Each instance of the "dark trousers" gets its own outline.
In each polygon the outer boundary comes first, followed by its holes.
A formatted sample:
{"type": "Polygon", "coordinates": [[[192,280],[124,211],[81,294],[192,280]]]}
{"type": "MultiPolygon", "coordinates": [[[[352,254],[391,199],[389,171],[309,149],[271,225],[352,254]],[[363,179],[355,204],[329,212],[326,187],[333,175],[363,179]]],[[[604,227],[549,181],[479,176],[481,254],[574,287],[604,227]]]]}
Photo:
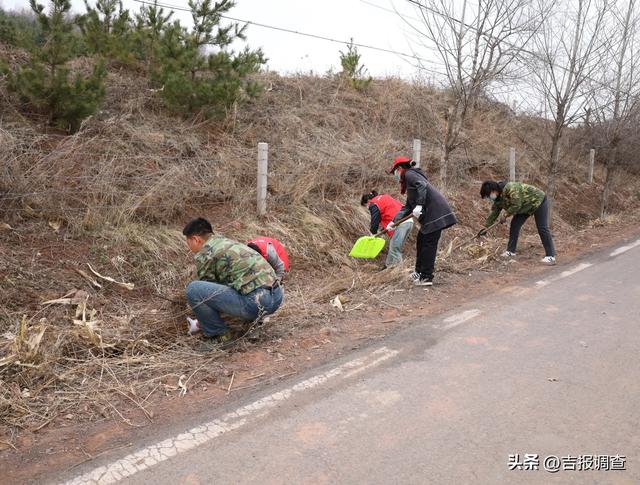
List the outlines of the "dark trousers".
{"type": "MultiPolygon", "coordinates": [[[[546,195],[543,201],[533,214],[539,235],[545,250],[546,256],[556,256],[553,240],[549,226],[550,209],[550,205],[546,195]]],[[[520,231],[523,225],[530,216],[526,214],[517,214],[512,219],[510,226],[509,242],[507,248],[508,251],[516,253],[517,245],[520,231]]]]}
{"type": "Polygon", "coordinates": [[[417,250],[415,271],[420,274],[421,278],[432,278],[433,276],[439,240],[441,235],[442,230],[438,230],[431,233],[425,234],[421,232],[418,232],[416,248],[417,250]]]}

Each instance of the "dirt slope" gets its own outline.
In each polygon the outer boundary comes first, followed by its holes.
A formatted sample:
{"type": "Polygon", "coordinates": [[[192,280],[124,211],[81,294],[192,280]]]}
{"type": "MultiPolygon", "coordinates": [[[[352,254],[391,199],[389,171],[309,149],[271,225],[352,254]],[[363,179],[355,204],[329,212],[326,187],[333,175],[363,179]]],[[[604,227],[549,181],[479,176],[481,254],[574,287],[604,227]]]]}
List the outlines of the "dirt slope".
{"type": "MultiPolygon", "coordinates": [[[[397,186],[385,171],[394,155],[409,154],[412,138],[423,139],[423,166],[437,186],[438,141],[442,127],[446,94],[429,86],[411,85],[396,79],[375,81],[367,93],[358,93],[332,78],[263,76],[266,93],[252,104],[238,108],[221,124],[169,118],[143,80],[130,73],[110,74],[106,108],[71,137],[44,130],[36,117],[20,115],[8,102],[0,105],[0,223],[0,430],[6,442],[67,423],[115,418],[127,423],[129,412],[147,410],[181,393],[180,381],[188,387],[226,385],[231,366],[242,362],[246,372],[259,372],[282,348],[304,354],[324,340],[317,336],[332,330],[338,316],[346,322],[360,310],[408,312],[397,302],[398,290],[410,290],[405,278],[412,262],[395,271],[379,272],[379,262],[350,261],[346,255],[355,238],[367,232],[368,216],[358,203],[361,193],[372,188],[397,195],[397,186]],[[191,261],[179,232],[183,224],[198,214],[209,218],[219,232],[242,241],[261,233],[279,238],[291,252],[293,270],[287,285],[287,301],[267,330],[228,352],[203,355],[194,351],[194,340],[184,335],[187,310],[181,290],[190,277],[191,261]],[[261,220],[255,216],[256,144],[261,140],[270,144],[269,215],[261,220]],[[133,290],[101,280],[99,289],[89,266],[98,273],[136,286],[133,290]],[[347,312],[339,315],[329,302],[341,294],[347,312]],[[68,304],[42,302],[70,297],[68,304]]],[[[485,100],[476,110],[452,163],[454,183],[446,190],[462,224],[446,232],[439,264],[441,282],[455,286],[471,272],[509,271],[496,257],[504,242],[496,238],[446,257],[448,244],[474,233],[488,209],[477,195],[483,177],[505,177],[508,148],[514,145],[518,152],[518,178],[544,186],[544,122],[515,114],[503,106],[485,100]]],[[[554,226],[561,254],[583,243],[590,227],[607,224],[600,232],[606,235],[617,221],[596,221],[602,179],[598,170],[596,184],[586,185],[586,154],[579,129],[568,135],[554,226]]],[[[635,177],[622,175],[614,201],[614,211],[636,211],[640,201],[640,184],[635,177]]],[[[539,248],[530,227],[528,246],[539,248]]]]}

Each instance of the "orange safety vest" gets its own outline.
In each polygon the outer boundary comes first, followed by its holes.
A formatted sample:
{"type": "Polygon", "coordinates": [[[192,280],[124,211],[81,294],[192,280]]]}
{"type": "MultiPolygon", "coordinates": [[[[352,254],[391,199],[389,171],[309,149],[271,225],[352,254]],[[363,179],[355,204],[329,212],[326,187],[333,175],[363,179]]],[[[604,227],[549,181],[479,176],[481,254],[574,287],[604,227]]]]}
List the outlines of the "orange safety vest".
{"type": "MultiPolygon", "coordinates": [[[[387,194],[382,194],[371,199],[370,202],[376,205],[380,211],[381,217],[380,227],[385,228],[394,219],[403,206],[403,204],[387,194]]],[[[393,230],[388,232],[390,238],[393,234],[393,230]]]]}
{"type": "Polygon", "coordinates": [[[249,242],[246,244],[253,244],[259,248],[261,255],[265,258],[267,258],[267,254],[268,244],[271,243],[276,251],[276,252],[284,264],[286,271],[289,271],[289,260],[287,252],[282,244],[277,240],[272,238],[264,237],[260,237],[249,242]]]}

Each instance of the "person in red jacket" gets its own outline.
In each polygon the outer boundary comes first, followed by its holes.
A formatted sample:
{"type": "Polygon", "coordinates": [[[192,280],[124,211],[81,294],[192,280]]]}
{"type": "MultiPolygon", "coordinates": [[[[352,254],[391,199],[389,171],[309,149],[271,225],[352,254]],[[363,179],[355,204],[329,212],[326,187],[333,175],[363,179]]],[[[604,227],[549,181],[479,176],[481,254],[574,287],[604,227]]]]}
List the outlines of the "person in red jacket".
{"type": "Polygon", "coordinates": [[[285,275],[285,273],[289,271],[289,258],[286,250],[282,244],[276,239],[265,237],[259,237],[246,243],[251,248],[262,255],[273,268],[275,270],[278,281],[282,281],[285,275]]]}
{"type": "MultiPolygon", "coordinates": [[[[374,189],[371,192],[362,196],[360,205],[367,206],[371,215],[370,233],[374,234],[378,232],[380,228],[386,228],[393,220],[403,206],[401,202],[386,194],[379,195],[374,189]]],[[[411,219],[394,229],[387,232],[390,239],[388,254],[385,263],[385,267],[390,267],[401,263],[403,259],[402,254],[402,248],[413,226],[413,220],[411,219]]]]}

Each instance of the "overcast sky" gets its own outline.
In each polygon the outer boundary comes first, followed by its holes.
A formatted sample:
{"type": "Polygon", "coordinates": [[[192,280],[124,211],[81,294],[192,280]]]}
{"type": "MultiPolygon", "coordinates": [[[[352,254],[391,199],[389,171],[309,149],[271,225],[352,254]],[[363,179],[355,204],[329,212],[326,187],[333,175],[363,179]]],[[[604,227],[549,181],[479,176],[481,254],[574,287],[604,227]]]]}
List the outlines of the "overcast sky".
{"type": "MultiPolygon", "coordinates": [[[[394,12],[394,8],[408,16],[417,16],[414,8],[405,0],[237,0],[237,6],[228,14],[240,19],[253,21],[269,25],[346,41],[353,37],[354,42],[412,54],[412,49],[407,38],[407,28],[402,19],[394,12]]],[[[248,44],[253,47],[262,47],[268,59],[269,69],[285,73],[314,71],[321,74],[332,68],[339,70],[339,51],[345,49],[344,44],[325,41],[257,26],[251,24],[247,32],[248,44]]],[[[397,76],[410,78],[418,74],[414,64],[398,55],[360,47],[361,59],[374,77],[397,76]]],[[[13,9],[28,8],[28,0],[0,0],[0,5],[13,9]]],[[[139,10],[140,4],[132,0],[124,0],[124,6],[134,12],[139,10]]],[[[187,0],[165,0],[162,4],[187,7],[187,0]]],[[[186,12],[176,11],[176,16],[185,24],[190,24],[190,15],[186,12]]],[[[83,0],[72,0],[73,9],[77,12],[84,11],[83,0]]],[[[432,54],[423,50],[418,55],[435,60],[432,54]]],[[[46,0],[39,1],[46,4],[46,0]]]]}

